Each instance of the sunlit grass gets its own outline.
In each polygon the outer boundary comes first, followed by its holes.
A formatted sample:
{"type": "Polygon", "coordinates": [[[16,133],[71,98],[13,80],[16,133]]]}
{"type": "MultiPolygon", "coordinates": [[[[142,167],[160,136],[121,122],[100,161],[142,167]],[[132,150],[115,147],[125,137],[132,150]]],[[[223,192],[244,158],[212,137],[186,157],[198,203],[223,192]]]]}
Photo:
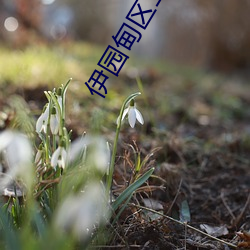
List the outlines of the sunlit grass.
{"type": "Polygon", "coordinates": [[[91,49],[90,46],[82,44],[71,44],[73,45],[57,46],[45,46],[41,45],[28,47],[21,50],[16,50],[0,46],[0,53],[1,57],[0,64],[0,84],[4,83],[8,83],[25,86],[44,84],[54,85],[59,82],[63,82],[70,77],[78,80],[85,81],[92,66],[93,70],[96,63],[95,49],[91,49]]]}

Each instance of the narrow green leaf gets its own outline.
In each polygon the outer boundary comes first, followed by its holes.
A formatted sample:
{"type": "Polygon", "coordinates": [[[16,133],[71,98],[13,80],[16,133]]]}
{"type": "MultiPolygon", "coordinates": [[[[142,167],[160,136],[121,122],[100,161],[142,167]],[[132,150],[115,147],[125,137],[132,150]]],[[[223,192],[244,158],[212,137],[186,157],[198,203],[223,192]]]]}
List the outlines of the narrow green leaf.
{"type": "Polygon", "coordinates": [[[38,230],[38,234],[40,237],[44,236],[45,230],[45,223],[43,219],[41,214],[39,212],[35,211],[34,210],[33,219],[36,226],[37,232],[38,230]]]}
{"type": "Polygon", "coordinates": [[[121,205],[123,201],[127,199],[132,193],[144,183],[145,183],[154,171],[154,168],[149,169],[144,175],[139,178],[132,184],[121,193],[116,200],[112,203],[112,207],[114,211],[121,205]]]}
{"type": "Polygon", "coordinates": [[[112,223],[113,226],[119,218],[122,213],[126,207],[133,195],[133,193],[131,193],[127,199],[119,210],[119,211],[115,217],[112,223]]]}
{"type": "Polygon", "coordinates": [[[0,210],[0,228],[2,228],[6,245],[6,250],[21,250],[20,242],[17,234],[13,227],[10,224],[8,220],[8,215],[4,212],[3,211],[1,207],[0,210]]]}

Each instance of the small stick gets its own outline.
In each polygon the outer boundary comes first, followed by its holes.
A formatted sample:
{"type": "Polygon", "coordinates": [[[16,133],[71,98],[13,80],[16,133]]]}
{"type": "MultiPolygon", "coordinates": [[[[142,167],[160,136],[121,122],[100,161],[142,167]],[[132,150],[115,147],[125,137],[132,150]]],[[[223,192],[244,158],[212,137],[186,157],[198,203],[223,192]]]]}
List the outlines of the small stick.
{"type": "Polygon", "coordinates": [[[249,194],[246,202],[244,207],[241,212],[239,216],[237,216],[237,219],[236,217],[234,221],[233,221],[235,226],[237,226],[240,221],[244,215],[249,205],[250,201],[250,194],[249,194]]]}
{"type": "MultiPolygon", "coordinates": [[[[117,248],[115,249],[119,248],[123,248],[128,247],[127,245],[122,245],[108,246],[102,245],[99,245],[95,246],[91,246],[88,248],[92,249],[107,248],[111,249],[109,248],[115,248],[113,249],[117,248]]],[[[143,246],[139,245],[129,245],[130,248],[131,247],[136,248],[140,248],[143,246]]]]}
{"type": "Polygon", "coordinates": [[[153,213],[157,214],[166,218],[177,223],[187,227],[188,228],[198,232],[212,239],[220,242],[229,246],[233,248],[237,248],[237,246],[233,244],[217,238],[206,233],[202,231],[187,224],[187,222],[182,222],[172,218],[173,217],[168,216],[154,210],[140,205],[137,205],[133,203],[128,205],[134,206],[141,209],[144,209],[153,213]]]}
{"type": "Polygon", "coordinates": [[[180,192],[180,191],[182,184],[182,179],[181,179],[179,184],[178,189],[174,198],[174,199],[171,204],[166,214],[169,214],[171,212],[172,208],[175,203],[180,192]]]}
{"type": "Polygon", "coordinates": [[[224,196],[224,192],[222,190],[220,197],[221,195],[221,199],[224,205],[233,219],[234,222],[236,219],[236,218],[233,213],[229,206],[228,205],[226,201],[224,196]]]}

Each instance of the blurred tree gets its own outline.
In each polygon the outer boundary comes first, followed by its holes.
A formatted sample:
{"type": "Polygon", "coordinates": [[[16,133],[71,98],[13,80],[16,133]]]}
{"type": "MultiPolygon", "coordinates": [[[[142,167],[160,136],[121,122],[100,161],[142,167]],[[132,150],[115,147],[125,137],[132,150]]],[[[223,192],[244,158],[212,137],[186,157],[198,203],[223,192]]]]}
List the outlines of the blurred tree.
{"type": "Polygon", "coordinates": [[[0,38],[5,41],[16,46],[22,46],[29,43],[36,37],[41,35],[40,29],[40,25],[42,20],[41,15],[41,4],[40,0],[8,0],[10,1],[1,0],[0,3],[1,9],[0,14],[0,18],[3,24],[0,29],[0,38]],[[10,26],[16,25],[15,29],[10,26]],[[7,22],[8,20],[12,20],[13,24],[11,21],[7,22]],[[7,19],[11,17],[12,19],[7,19]]]}
{"type": "Polygon", "coordinates": [[[221,70],[228,71],[235,69],[247,69],[250,65],[250,24],[249,26],[250,20],[250,0],[222,0],[218,1],[214,0],[209,0],[210,4],[213,4],[212,9],[210,21],[208,24],[209,39],[210,37],[209,43],[211,52],[208,59],[209,65],[214,68],[221,70]]]}
{"type": "MultiPolygon", "coordinates": [[[[110,11],[113,5],[114,1],[106,0],[108,1],[98,0],[65,0],[62,2],[69,4],[72,9],[74,13],[74,18],[73,27],[76,40],[77,39],[84,39],[90,41],[104,44],[111,40],[112,30],[112,22],[110,22],[110,17],[115,13],[112,11],[110,11]]],[[[113,23],[115,20],[113,18],[113,23]]]]}
{"type": "Polygon", "coordinates": [[[165,14],[164,18],[165,36],[165,47],[163,51],[166,57],[178,62],[200,65],[219,70],[227,71],[247,69],[250,65],[250,14],[250,0],[212,0],[208,1],[204,0],[166,0],[165,5],[162,5],[165,14]]]}

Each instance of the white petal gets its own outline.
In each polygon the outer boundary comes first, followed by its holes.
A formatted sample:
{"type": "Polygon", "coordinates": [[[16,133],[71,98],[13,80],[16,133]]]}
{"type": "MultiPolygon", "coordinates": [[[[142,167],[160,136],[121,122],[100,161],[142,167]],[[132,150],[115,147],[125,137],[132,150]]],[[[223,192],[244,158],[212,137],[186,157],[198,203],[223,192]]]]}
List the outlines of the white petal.
{"type": "Polygon", "coordinates": [[[136,120],[136,115],[135,108],[133,107],[131,107],[129,111],[128,116],[129,123],[132,128],[134,128],[136,120]]]}
{"type": "Polygon", "coordinates": [[[122,117],[122,121],[124,119],[130,108],[126,108],[123,113],[122,117]]]}
{"type": "Polygon", "coordinates": [[[13,138],[14,134],[13,132],[7,130],[1,133],[0,134],[0,151],[1,151],[6,148],[13,138]]]}
{"type": "MultiPolygon", "coordinates": [[[[0,189],[5,186],[14,179],[18,177],[18,176],[23,178],[22,179],[25,183],[25,185],[30,186],[31,182],[33,182],[32,159],[33,154],[31,145],[28,139],[25,135],[15,132],[8,131],[6,132],[2,132],[5,133],[6,139],[8,139],[7,137],[11,138],[11,140],[8,140],[8,144],[6,147],[6,149],[4,157],[8,165],[8,169],[6,175],[5,175],[7,178],[4,177],[1,181],[0,185],[0,189]]],[[[0,137],[1,139],[3,134],[2,133],[0,137]]]]}
{"type": "Polygon", "coordinates": [[[68,153],[68,162],[72,163],[74,161],[80,156],[82,155],[85,150],[86,152],[86,146],[89,142],[88,136],[85,136],[77,139],[72,143],[71,144],[68,153]]]}
{"type": "Polygon", "coordinates": [[[29,141],[26,136],[18,133],[14,133],[14,135],[13,139],[8,146],[6,150],[6,157],[8,158],[9,166],[10,168],[14,168],[22,166],[27,164],[28,166],[28,162],[31,163],[32,155],[32,149],[29,141]]]}
{"type": "Polygon", "coordinates": [[[120,116],[119,115],[116,121],[116,124],[118,124],[120,116]]]}
{"type": "Polygon", "coordinates": [[[40,117],[38,119],[36,123],[36,132],[39,133],[42,131],[42,127],[44,122],[44,113],[42,113],[40,117]]]}
{"type": "Polygon", "coordinates": [[[93,151],[93,156],[90,158],[94,159],[95,165],[101,172],[107,172],[107,168],[109,167],[110,157],[110,153],[108,150],[106,141],[101,138],[96,137],[98,138],[93,138],[93,144],[94,146],[93,151]]]}
{"type": "Polygon", "coordinates": [[[41,131],[43,131],[46,135],[47,131],[47,123],[48,122],[44,121],[42,127],[41,126],[41,131]]]}
{"type": "Polygon", "coordinates": [[[63,148],[62,147],[61,154],[61,162],[60,167],[64,169],[66,164],[67,158],[67,153],[65,149],[63,148]]]}
{"type": "Polygon", "coordinates": [[[47,123],[48,122],[49,114],[49,104],[48,104],[45,110],[44,115],[44,119],[47,123]]]}
{"type": "Polygon", "coordinates": [[[56,114],[52,114],[54,115],[51,115],[50,122],[50,126],[51,132],[54,136],[55,135],[58,133],[59,129],[59,123],[58,116],[56,114]]]}
{"type": "Polygon", "coordinates": [[[61,147],[59,146],[54,152],[52,155],[51,160],[51,166],[55,168],[56,167],[58,163],[58,159],[61,153],[61,147]]]}
{"type": "Polygon", "coordinates": [[[57,100],[61,110],[62,112],[62,96],[57,96],[57,100]]]}
{"type": "Polygon", "coordinates": [[[140,112],[140,111],[135,108],[136,118],[141,124],[144,124],[144,120],[141,113],[140,112]]]}
{"type": "Polygon", "coordinates": [[[109,216],[109,211],[107,203],[104,199],[104,191],[100,184],[96,182],[97,183],[90,183],[84,190],[80,195],[71,195],[67,197],[59,207],[56,213],[54,222],[57,229],[62,232],[67,233],[72,233],[78,240],[80,239],[85,240],[90,237],[95,227],[98,223],[105,222],[107,217],[109,216]]]}
{"type": "Polygon", "coordinates": [[[58,160],[58,164],[59,168],[60,168],[64,169],[65,167],[65,162],[63,158],[59,159],[58,160]]]}

